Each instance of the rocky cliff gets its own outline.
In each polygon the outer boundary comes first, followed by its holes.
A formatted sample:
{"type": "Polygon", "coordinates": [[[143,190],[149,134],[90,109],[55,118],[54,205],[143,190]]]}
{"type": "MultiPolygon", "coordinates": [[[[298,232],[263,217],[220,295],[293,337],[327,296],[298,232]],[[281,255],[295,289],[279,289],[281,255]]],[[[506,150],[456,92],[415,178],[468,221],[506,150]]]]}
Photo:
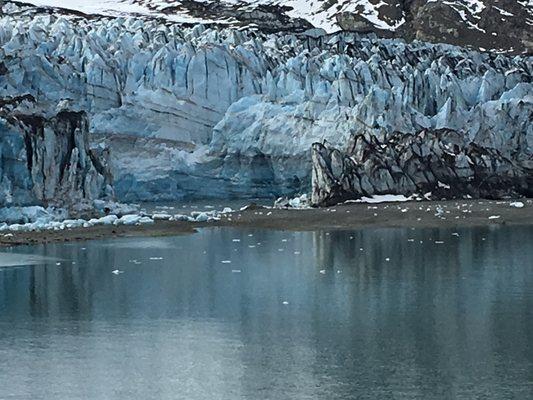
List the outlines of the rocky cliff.
{"type": "MultiPolygon", "coordinates": [[[[528,168],[532,153],[533,134],[532,113],[532,57],[496,55],[452,46],[379,38],[373,34],[347,33],[328,34],[315,30],[286,34],[197,25],[192,27],[152,19],[99,17],[80,15],[51,15],[48,10],[22,7],[13,8],[0,19],[0,96],[30,96],[35,100],[32,114],[54,116],[60,108],[88,114],[91,147],[110,148],[110,166],[118,198],[125,201],[178,199],[188,196],[274,196],[311,190],[311,146],[325,141],[348,157],[353,155],[353,138],[362,135],[386,146],[391,137],[415,137],[423,131],[429,137],[442,130],[453,131],[463,137],[461,152],[469,154],[472,143],[528,168]]],[[[392,191],[401,188],[388,181],[392,191]]]]}
{"type": "Polygon", "coordinates": [[[340,202],[378,195],[391,194],[409,196],[423,194],[426,198],[443,199],[470,197],[496,199],[513,196],[522,197],[533,197],[533,161],[524,147],[525,143],[520,139],[515,142],[515,147],[506,149],[469,139],[464,133],[446,129],[425,130],[412,134],[395,132],[382,141],[373,135],[363,134],[353,135],[347,150],[341,151],[330,146],[326,143],[315,143],[312,150],[313,166],[312,203],[318,206],[326,206],[336,204],[340,202]]]}

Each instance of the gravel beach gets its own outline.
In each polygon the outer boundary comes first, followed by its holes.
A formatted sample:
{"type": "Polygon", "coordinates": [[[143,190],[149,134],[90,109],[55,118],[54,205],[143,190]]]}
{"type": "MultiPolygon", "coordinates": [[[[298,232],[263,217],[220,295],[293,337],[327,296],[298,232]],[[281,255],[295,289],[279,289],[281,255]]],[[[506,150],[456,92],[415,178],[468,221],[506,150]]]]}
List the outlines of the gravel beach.
{"type": "Polygon", "coordinates": [[[194,233],[196,229],[214,227],[235,227],[298,231],[325,230],[352,230],[382,227],[410,227],[417,228],[432,227],[445,228],[496,225],[527,225],[533,223],[533,200],[477,200],[417,201],[373,204],[361,203],[343,204],[326,208],[291,209],[253,208],[224,215],[220,220],[204,223],[176,221],[157,221],[149,225],[127,226],[95,226],[87,228],[26,232],[13,232],[0,234],[0,247],[55,242],[79,241],[120,237],[143,236],[168,236],[194,233]]]}

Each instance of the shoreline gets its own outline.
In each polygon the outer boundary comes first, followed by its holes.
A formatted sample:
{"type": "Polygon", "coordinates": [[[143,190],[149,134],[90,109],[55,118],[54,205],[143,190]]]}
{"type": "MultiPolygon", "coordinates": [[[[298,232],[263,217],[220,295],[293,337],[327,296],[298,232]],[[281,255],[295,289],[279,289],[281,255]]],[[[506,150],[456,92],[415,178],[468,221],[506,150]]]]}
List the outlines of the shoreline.
{"type": "Polygon", "coordinates": [[[514,200],[467,200],[419,201],[376,203],[352,203],[323,208],[290,209],[256,208],[233,212],[222,216],[220,220],[208,222],[158,221],[148,225],[118,226],[101,225],[83,228],[26,232],[12,232],[0,234],[0,247],[108,239],[126,237],[150,237],[171,236],[196,233],[196,229],[228,227],[295,231],[332,230],[353,230],[379,228],[453,228],[493,226],[504,225],[533,225],[533,200],[515,200],[524,203],[524,208],[511,207],[514,200]]]}

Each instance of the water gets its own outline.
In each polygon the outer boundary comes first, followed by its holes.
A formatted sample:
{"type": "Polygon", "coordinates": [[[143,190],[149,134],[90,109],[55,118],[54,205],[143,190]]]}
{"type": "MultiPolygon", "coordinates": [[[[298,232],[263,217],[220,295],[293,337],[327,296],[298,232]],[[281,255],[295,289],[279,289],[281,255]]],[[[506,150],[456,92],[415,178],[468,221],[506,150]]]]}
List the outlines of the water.
{"type": "Polygon", "coordinates": [[[7,252],[31,255],[25,267],[10,255],[0,254],[0,382],[0,399],[192,399],[533,399],[533,228],[499,228],[456,231],[436,230],[383,229],[354,232],[317,232],[301,233],[223,229],[204,230],[195,235],[170,238],[141,238],[15,248],[7,252]]]}

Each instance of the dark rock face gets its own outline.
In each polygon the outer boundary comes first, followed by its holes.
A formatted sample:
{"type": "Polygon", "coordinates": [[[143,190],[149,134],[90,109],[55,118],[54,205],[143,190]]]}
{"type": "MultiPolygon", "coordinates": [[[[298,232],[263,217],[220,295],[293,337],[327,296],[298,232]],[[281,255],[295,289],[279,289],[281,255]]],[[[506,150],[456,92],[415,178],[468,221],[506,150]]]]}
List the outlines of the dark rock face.
{"type": "Polygon", "coordinates": [[[47,206],[58,206],[80,211],[85,208],[90,208],[90,202],[95,199],[113,197],[112,178],[106,161],[107,157],[105,149],[89,149],[88,118],[84,112],[61,111],[52,118],[23,114],[11,114],[0,126],[0,173],[2,184],[2,191],[0,195],[0,206],[15,205],[40,204],[47,206]]]}
{"type": "Polygon", "coordinates": [[[377,19],[393,26],[399,26],[395,31],[380,29],[379,25],[374,24],[366,18],[363,6],[354,11],[337,14],[337,20],[340,26],[345,30],[364,32],[372,31],[384,36],[402,37],[408,40],[417,39],[435,43],[446,43],[463,46],[471,46],[488,50],[507,51],[515,53],[533,53],[533,9],[527,1],[506,0],[480,0],[475,2],[463,0],[446,1],[442,0],[384,0],[376,7],[377,19]]]}
{"type": "Polygon", "coordinates": [[[502,151],[489,145],[472,142],[462,133],[446,129],[424,130],[414,134],[394,133],[382,142],[376,136],[362,134],[354,135],[347,151],[341,151],[327,144],[314,143],[312,150],[313,167],[312,184],[312,204],[319,206],[326,206],[367,196],[386,194],[410,195],[431,193],[434,198],[458,198],[466,196],[495,199],[511,196],[533,196],[533,157],[527,153],[521,142],[511,151],[502,151]]]}
{"type": "Polygon", "coordinates": [[[301,18],[291,18],[285,13],[291,8],[281,5],[267,4],[258,4],[254,7],[247,7],[243,4],[239,4],[219,2],[209,2],[190,0],[183,0],[177,5],[160,8],[163,14],[171,15],[177,12],[184,11],[189,15],[196,18],[208,18],[221,21],[227,20],[231,20],[235,21],[233,25],[237,26],[246,27],[253,24],[265,32],[276,32],[283,31],[300,32],[314,27],[309,22],[301,18]]]}
{"type": "Polygon", "coordinates": [[[458,2],[454,4],[444,1],[426,2],[418,5],[414,2],[410,12],[413,17],[411,24],[406,25],[406,31],[410,31],[414,38],[431,42],[443,42],[463,46],[468,45],[486,49],[503,50],[520,53],[533,53],[533,8],[525,2],[490,0],[484,0],[470,6],[468,2],[458,2]]]}

